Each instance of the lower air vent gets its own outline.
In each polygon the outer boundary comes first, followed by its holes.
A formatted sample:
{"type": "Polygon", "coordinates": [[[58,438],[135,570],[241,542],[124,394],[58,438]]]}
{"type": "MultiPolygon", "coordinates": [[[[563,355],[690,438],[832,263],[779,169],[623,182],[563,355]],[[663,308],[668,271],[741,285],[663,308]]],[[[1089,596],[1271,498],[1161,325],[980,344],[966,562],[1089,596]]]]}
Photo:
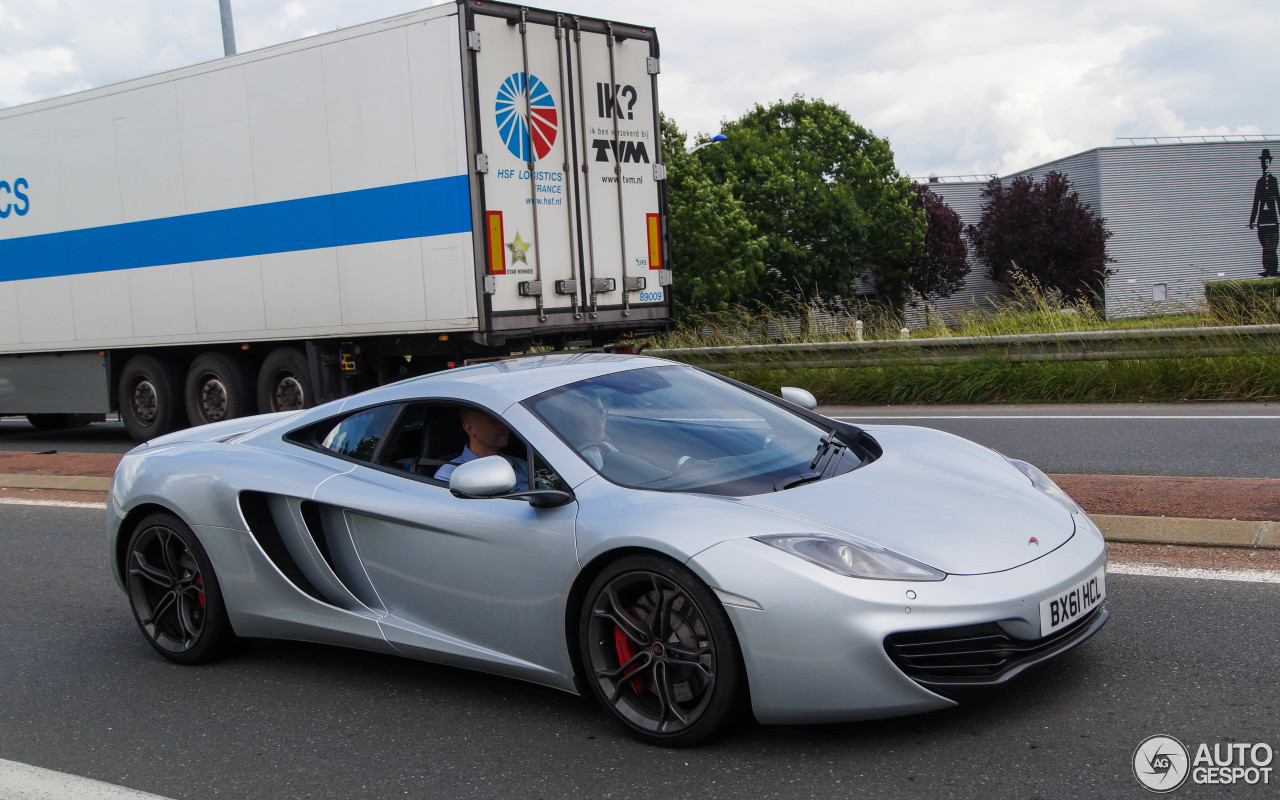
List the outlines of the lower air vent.
{"type": "Polygon", "coordinates": [[[923,686],[945,695],[947,689],[1000,684],[1009,680],[1028,667],[1061,653],[1086,639],[1103,626],[1109,614],[1101,606],[1080,620],[1041,639],[1023,640],[1011,637],[996,623],[891,634],[885,641],[885,648],[890,658],[904,673],[923,686]]]}
{"type": "Polygon", "coordinates": [[[242,492],[239,498],[241,510],[251,534],[270,560],[295,587],[317,600],[328,603],[301,571],[285,545],[269,508],[267,495],[256,492],[242,492]]]}

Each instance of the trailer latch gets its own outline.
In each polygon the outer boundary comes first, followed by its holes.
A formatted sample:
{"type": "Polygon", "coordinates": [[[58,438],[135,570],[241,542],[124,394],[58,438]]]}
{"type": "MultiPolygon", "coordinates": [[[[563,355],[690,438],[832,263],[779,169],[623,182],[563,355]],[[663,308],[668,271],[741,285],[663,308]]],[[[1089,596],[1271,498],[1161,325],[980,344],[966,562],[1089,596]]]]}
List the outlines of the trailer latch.
{"type": "Polygon", "coordinates": [[[520,296],[529,297],[540,297],[542,294],[542,281],[538,280],[532,281],[521,281],[518,285],[518,292],[520,296]]]}
{"type": "Polygon", "coordinates": [[[642,276],[635,277],[628,277],[624,279],[624,289],[629,292],[636,291],[643,291],[646,287],[646,278],[642,276]]]}
{"type": "Polygon", "coordinates": [[[555,281],[555,293],[561,295],[573,295],[577,294],[577,281],[573,279],[559,279],[555,281]]]}
{"type": "Polygon", "coordinates": [[[592,291],[596,293],[606,293],[616,291],[616,280],[613,278],[596,278],[592,280],[592,291]]]}

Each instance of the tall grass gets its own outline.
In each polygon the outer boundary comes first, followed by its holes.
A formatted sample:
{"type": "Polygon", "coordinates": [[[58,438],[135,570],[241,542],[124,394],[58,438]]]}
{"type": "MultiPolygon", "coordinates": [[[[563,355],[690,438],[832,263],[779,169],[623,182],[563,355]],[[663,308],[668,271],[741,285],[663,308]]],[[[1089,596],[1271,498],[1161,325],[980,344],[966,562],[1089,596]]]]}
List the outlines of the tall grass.
{"type": "Polygon", "coordinates": [[[750,369],[729,373],[735,378],[774,392],[784,385],[809,389],[823,404],[927,404],[1013,402],[1122,402],[1208,400],[1280,400],[1280,356],[1258,354],[1212,358],[1183,358],[1094,362],[1058,362],[1012,363],[995,358],[943,365],[898,364],[885,366],[830,369],[750,369]]]}
{"type": "MultiPolygon", "coordinates": [[[[1207,400],[1280,400],[1280,354],[1260,352],[1226,356],[1067,362],[1011,363],[993,351],[991,357],[951,364],[925,365],[908,352],[900,363],[881,366],[814,369],[756,368],[732,371],[733,377],[774,392],[782,385],[805,387],[827,404],[927,404],[1005,402],[1121,402],[1207,400]]],[[[1152,328],[1201,327],[1274,323],[1276,319],[1245,309],[1217,308],[1217,313],[1189,310],[1179,314],[1139,319],[1109,320],[1089,302],[1068,303],[1024,276],[1014,276],[1011,294],[992,308],[975,308],[943,320],[934,313],[929,327],[910,331],[911,338],[1041,333],[1152,328]]],[[[770,310],[749,311],[745,309],[694,318],[652,343],[657,348],[700,347],[770,342],[786,343],[854,340],[853,318],[862,319],[864,339],[899,338],[903,320],[881,307],[864,304],[833,310],[811,302],[790,301],[770,310]]]]}
{"type": "MultiPolygon", "coordinates": [[[[1066,302],[1056,290],[1047,289],[1015,269],[1011,274],[1009,295],[997,299],[993,305],[978,305],[941,315],[935,312],[929,315],[930,325],[910,329],[910,338],[935,338],[955,336],[980,336],[1108,330],[1201,327],[1276,323],[1275,315],[1242,306],[1218,308],[1214,311],[1184,308],[1176,312],[1141,318],[1107,319],[1101,309],[1087,301],[1066,302]]],[[[863,321],[863,339],[898,339],[905,324],[903,318],[880,304],[857,300],[837,304],[783,297],[768,307],[740,307],[724,312],[684,315],[678,328],[654,338],[652,348],[727,346],[771,342],[784,343],[850,341],[856,339],[854,320],[863,321]]]]}

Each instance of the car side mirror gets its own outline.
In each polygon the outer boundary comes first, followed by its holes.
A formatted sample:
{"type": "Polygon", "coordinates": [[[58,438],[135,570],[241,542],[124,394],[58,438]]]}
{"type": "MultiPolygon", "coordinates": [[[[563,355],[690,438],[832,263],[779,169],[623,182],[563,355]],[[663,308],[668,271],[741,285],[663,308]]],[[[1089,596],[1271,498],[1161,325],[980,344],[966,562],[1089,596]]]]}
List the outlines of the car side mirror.
{"type": "Polygon", "coordinates": [[[459,496],[475,498],[493,497],[510,493],[517,483],[517,477],[511,464],[501,456],[496,455],[478,459],[464,463],[456,467],[450,476],[449,485],[450,491],[459,496]]]}
{"type": "Polygon", "coordinates": [[[467,499],[500,498],[523,499],[536,508],[553,508],[568,504],[576,499],[572,492],[548,489],[538,490],[513,491],[518,480],[512,465],[502,456],[495,455],[474,460],[457,466],[450,477],[449,489],[456,496],[467,499]]]}
{"type": "Polygon", "coordinates": [[[781,395],[783,399],[807,410],[814,410],[818,404],[816,399],[813,394],[806,390],[795,387],[781,387],[781,395]]]}

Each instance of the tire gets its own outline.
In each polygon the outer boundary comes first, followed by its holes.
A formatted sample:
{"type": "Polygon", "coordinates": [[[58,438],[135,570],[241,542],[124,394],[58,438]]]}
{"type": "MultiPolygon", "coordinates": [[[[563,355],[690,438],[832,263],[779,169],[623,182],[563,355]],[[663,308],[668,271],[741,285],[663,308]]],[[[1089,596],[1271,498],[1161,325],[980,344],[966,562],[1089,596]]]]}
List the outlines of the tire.
{"type": "Polygon", "coordinates": [[[180,370],[169,360],[146,355],[136,355],[129,359],[121,373],[118,390],[118,402],[120,417],[129,435],[137,441],[145,441],[175,430],[185,423],[182,398],[184,388],[180,370]]]}
{"type": "Polygon", "coordinates": [[[126,553],[125,582],[135,620],[149,644],[164,657],[176,663],[188,665],[213,661],[236,650],[241,643],[232,630],[214,570],[203,548],[189,527],[172,513],[156,512],[143,519],[130,538],[126,553]]]}
{"type": "Polygon", "coordinates": [[[27,414],[26,418],[31,425],[38,430],[44,431],[74,429],[84,427],[95,421],[100,421],[103,416],[94,414],[78,414],[60,413],[58,414],[27,414]]]}
{"type": "Polygon", "coordinates": [[[691,746],[720,733],[745,707],[746,681],[740,648],[727,615],[715,595],[694,573],[678,563],[655,555],[628,557],[609,565],[591,584],[579,617],[579,646],[585,681],[595,696],[630,733],[651,744],[674,747],[691,746]],[[654,613],[658,597],[662,611],[654,613]],[[660,626],[655,632],[652,620],[660,626]]]}
{"type": "Polygon", "coordinates": [[[259,414],[308,408],[314,405],[314,393],[307,359],[302,352],[294,348],[282,347],[272,351],[264,361],[259,371],[257,383],[257,398],[259,414]]]}
{"type": "Polygon", "coordinates": [[[240,358],[216,352],[206,352],[197,357],[188,369],[185,383],[186,415],[191,426],[195,426],[232,419],[256,413],[253,376],[250,367],[240,358]]]}

